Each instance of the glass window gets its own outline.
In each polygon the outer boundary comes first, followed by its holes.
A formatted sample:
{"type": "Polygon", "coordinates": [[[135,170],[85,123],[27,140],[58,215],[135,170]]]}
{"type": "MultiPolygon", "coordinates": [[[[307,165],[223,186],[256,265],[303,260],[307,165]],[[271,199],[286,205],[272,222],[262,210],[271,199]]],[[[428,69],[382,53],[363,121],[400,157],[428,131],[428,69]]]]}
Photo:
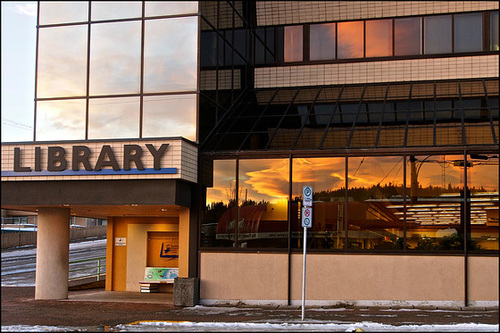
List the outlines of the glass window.
{"type": "Polygon", "coordinates": [[[94,139],[123,138],[138,138],[139,134],[139,112],[140,108],[139,101],[139,97],[131,97],[127,98],[107,98],[91,99],[89,102],[89,112],[88,139],[94,139]]]}
{"type": "Polygon", "coordinates": [[[142,1],[92,1],[91,17],[92,21],[101,20],[119,19],[130,18],[142,18],[142,1]]]}
{"type": "Polygon", "coordinates": [[[498,51],[499,49],[499,13],[498,11],[496,12],[491,12],[490,15],[490,44],[489,49],[492,50],[498,51]]]}
{"type": "Polygon", "coordinates": [[[256,35],[260,38],[255,38],[255,64],[273,63],[275,59],[275,27],[267,27],[265,28],[260,28],[256,29],[256,35]]]}
{"type": "Polygon", "coordinates": [[[288,248],[288,216],[289,178],[289,159],[266,159],[264,160],[239,160],[239,185],[238,194],[240,205],[238,214],[237,247],[268,248],[288,248]]]}
{"type": "Polygon", "coordinates": [[[187,14],[194,14],[198,12],[198,1],[145,1],[145,16],[148,17],[168,15],[187,14]]]}
{"type": "Polygon", "coordinates": [[[284,61],[286,62],[303,61],[303,26],[288,26],[284,28],[284,61]]]}
{"type": "Polygon", "coordinates": [[[325,24],[316,24],[310,25],[310,60],[324,60],[335,59],[336,30],[336,23],[327,23],[325,24]]]}
{"type": "Polygon", "coordinates": [[[218,65],[217,58],[217,39],[218,37],[216,31],[201,31],[200,46],[200,67],[210,67],[218,65]]]}
{"type": "Polygon", "coordinates": [[[228,30],[224,32],[225,39],[230,42],[231,45],[224,43],[225,53],[224,51],[225,61],[225,65],[244,65],[248,56],[247,42],[248,38],[247,31],[240,29],[235,29],[234,31],[228,30]]]}
{"type": "Polygon", "coordinates": [[[410,18],[399,18],[394,20],[395,29],[394,44],[394,53],[396,56],[407,55],[416,55],[421,54],[421,17],[412,17],[410,18]]]}
{"type": "Polygon", "coordinates": [[[345,187],[345,158],[294,158],[292,169],[292,213],[291,217],[292,235],[292,248],[300,248],[303,238],[300,215],[302,204],[304,186],[311,186],[313,189],[313,214],[312,227],[308,231],[308,248],[315,249],[341,249],[344,247],[345,235],[344,223],[345,187]]]}
{"type": "Polygon", "coordinates": [[[444,250],[458,250],[463,249],[463,229],[461,225],[461,206],[460,199],[463,188],[463,155],[426,155],[422,156],[410,156],[407,162],[407,181],[409,201],[407,205],[406,217],[407,221],[407,242],[410,249],[425,251],[444,250]]]}
{"type": "Polygon", "coordinates": [[[357,249],[395,250],[404,248],[404,220],[402,212],[404,189],[403,185],[404,169],[403,158],[399,156],[392,157],[353,157],[348,159],[348,208],[347,212],[348,248],[357,249]]]}
{"type": "Polygon", "coordinates": [[[116,23],[93,24],[91,29],[90,62],[90,95],[99,95],[125,93],[139,93],[140,89],[141,55],[141,22],[122,22],[116,23]]]}
{"type": "Polygon", "coordinates": [[[39,29],[37,81],[37,98],[58,97],[81,96],[86,95],[86,88],[87,76],[86,72],[87,56],[87,25],[82,26],[71,26],[39,29]],[[71,47],[68,47],[68,43],[71,43],[71,47]]]}
{"type": "Polygon", "coordinates": [[[184,95],[144,96],[143,123],[143,137],[166,137],[181,136],[196,142],[196,95],[192,94],[184,95]]]}
{"type": "Polygon", "coordinates": [[[68,23],[75,22],[84,22],[88,21],[88,1],[68,1],[64,2],[58,1],[39,1],[39,9],[40,13],[39,20],[39,25],[68,23]]]}
{"type": "Polygon", "coordinates": [[[470,214],[471,232],[471,243],[467,246],[471,250],[499,250],[499,228],[498,224],[499,214],[499,178],[498,155],[478,154],[472,154],[468,157],[469,161],[467,171],[468,187],[470,190],[470,205],[468,210],[470,214]]]}
{"type": "Polygon", "coordinates": [[[144,84],[144,91],[148,93],[153,92],[184,91],[197,91],[197,76],[198,68],[197,63],[198,53],[197,49],[198,43],[197,39],[198,34],[197,30],[198,20],[196,17],[186,17],[184,18],[176,18],[147,21],[145,31],[145,45],[144,84]],[[165,31],[175,31],[175,33],[165,33],[165,31]]]}
{"type": "Polygon", "coordinates": [[[486,118],[487,120],[487,109],[481,107],[481,100],[479,99],[464,99],[462,100],[461,101],[461,105],[462,111],[464,115],[464,119],[475,119],[486,118]]]}
{"type": "Polygon", "coordinates": [[[456,14],[454,17],[454,52],[461,52],[482,51],[483,34],[482,31],[482,13],[471,13],[469,14],[456,14]]]}
{"type": "Polygon", "coordinates": [[[439,15],[437,16],[430,16],[424,17],[424,53],[427,54],[452,53],[452,15],[439,15]]]}
{"type": "Polygon", "coordinates": [[[86,109],[86,102],[83,98],[76,100],[46,101],[37,101],[36,120],[36,137],[37,141],[59,140],[81,140],[85,139],[86,109]]]}
{"type": "MultiPolygon", "coordinates": [[[[206,205],[202,215],[200,247],[233,247],[235,240],[236,208],[236,160],[215,160],[213,163],[213,178],[206,191],[206,205]]],[[[207,161],[206,163],[212,163],[207,161]]]]}
{"type": "Polygon", "coordinates": [[[337,55],[338,59],[362,58],[364,53],[363,46],[364,42],[363,31],[363,21],[357,21],[355,22],[341,22],[337,24],[338,34],[338,46],[337,55]]]}
{"type": "Polygon", "coordinates": [[[392,36],[392,19],[386,19],[384,20],[370,20],[366,21],[366,57],[371,57],[392,56],[392,47],[393,43],[392,36]]]}

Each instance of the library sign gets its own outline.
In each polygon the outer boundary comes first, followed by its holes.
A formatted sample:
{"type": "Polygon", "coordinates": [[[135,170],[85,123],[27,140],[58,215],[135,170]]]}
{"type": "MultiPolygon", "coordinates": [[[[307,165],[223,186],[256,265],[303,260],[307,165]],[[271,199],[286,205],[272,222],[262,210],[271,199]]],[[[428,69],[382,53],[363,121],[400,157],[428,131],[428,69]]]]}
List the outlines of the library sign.
{"type": "Polygon", "coordinates": [[[56,176],[71,176],[82,177],[91,176],[94,180],[96,175],[163,175],[174,175],[178,174],[182,157],[181,140],[172,140],[169,142],[159,141],[143,142],[106,142],[98,143],[89,141],[80,143],[28,144],[2,144],[2,178],[7,177],[33,177],[56,176]],[[174,149],[176,154],[180,156],[174,156],[174,149]]]}

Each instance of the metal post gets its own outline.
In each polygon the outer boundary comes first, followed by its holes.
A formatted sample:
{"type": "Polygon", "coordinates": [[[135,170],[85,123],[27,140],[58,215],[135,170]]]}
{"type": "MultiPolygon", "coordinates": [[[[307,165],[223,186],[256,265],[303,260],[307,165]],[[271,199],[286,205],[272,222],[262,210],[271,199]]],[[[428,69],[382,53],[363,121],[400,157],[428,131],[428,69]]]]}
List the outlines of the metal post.
{"type": "Polygon", "coordinates": [[[97,259],[97,281],[100,281],[100,259],[97,259]]]}
{"type": "Polygon", "coordinates": [[[304,320],[305,308],[305,293],[306,273],[306,258],[307,238],[307,227],[304,226],[304,228],[303,235],[304,233],[303,242],[303,269],[302,290],[302,311],[301,318],[302,322],[304,320]]]}

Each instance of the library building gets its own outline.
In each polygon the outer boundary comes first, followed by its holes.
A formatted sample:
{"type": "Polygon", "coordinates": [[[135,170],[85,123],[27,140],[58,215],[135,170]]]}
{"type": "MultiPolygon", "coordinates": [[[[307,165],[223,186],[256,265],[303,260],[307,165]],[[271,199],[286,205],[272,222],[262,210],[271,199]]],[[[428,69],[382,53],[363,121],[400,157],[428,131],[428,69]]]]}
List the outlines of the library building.
{"type": "Polygon", "coordinates": [[[307,250],[306,292],[307,305],[499,306],[499,1],[80,1],[56,2],[38,1],[33,135],[31,141],[1,143],[1,209],[37,214],[36,299],[67,299],[70,219],[76,217],[106,220],[106,291],[157,292],[171,298],[179,291],[187,293],[191,304],[301,305],[304,257],[307,250]]]}

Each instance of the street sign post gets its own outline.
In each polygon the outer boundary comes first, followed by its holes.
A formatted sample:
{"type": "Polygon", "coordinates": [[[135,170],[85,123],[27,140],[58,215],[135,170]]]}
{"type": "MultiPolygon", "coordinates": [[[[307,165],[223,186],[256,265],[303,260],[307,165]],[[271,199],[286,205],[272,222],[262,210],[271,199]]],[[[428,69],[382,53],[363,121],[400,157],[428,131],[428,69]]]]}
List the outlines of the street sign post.
{"type": "Polygon", "coordinates": [[[307,228],[311,228],[312,226],[312,207],[302,207],[302,213],[301,226],[307,228]]]}
{"type": "Polygon", "coordinates": [[[303,206],[307,206],[311,207],[312,206],[313,198],[313,194],[312,187],[310,186],[304,186],[303,189],[303,206]]]}
{"type": "Polygon", "coordinates": [[[313,195],[313,191],[311,186],[303,186],[303,206],[301,212],[301,224],[303,228],[303,270],[302,293],[302,316],[301,314],[302,321],[304,320],[305,310],[305,294],[306,272],[306,261],[307,239],[307,229],[312,227],[312,211],[313,195]]]}

